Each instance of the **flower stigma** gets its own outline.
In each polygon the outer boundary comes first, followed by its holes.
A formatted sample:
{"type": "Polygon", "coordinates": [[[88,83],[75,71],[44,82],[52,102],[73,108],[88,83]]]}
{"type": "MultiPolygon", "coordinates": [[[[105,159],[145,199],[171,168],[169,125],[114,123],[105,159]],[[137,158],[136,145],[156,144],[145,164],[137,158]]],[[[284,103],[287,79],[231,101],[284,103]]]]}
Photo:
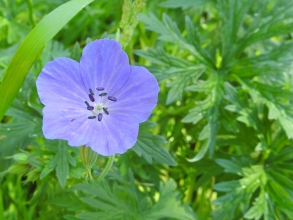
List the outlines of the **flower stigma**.
{"type": "MultiPolygon", "coordinates": [[[[91,112],[93,115],[88,116],[88,119],[98,119],[98,121],[102,121],[103,117],[103,115],[109,115],[108,107],[106,106],[108,101],[111,101],[116,102],[117,100],[115,97],[111,96],[106,96],[109,94],[105,92],[103,92],[99,94],[97,95],[101,98],[100,99],[99,101],[95,99],[94,95],[95,95],[92,89],[89,89],[90,95],[89,93],[89,98],[92,103],[93,101],[93,104],[91,106],[88,101],[85,101],[86,107],[87,105],[87,110],[91,111],[91,112]],[[97,103],[98,102],[100,103],[97,103]]],[[[102,87],[98,87],[96,88],[98,92],[102,91],[105,89],[102,87]]]]}

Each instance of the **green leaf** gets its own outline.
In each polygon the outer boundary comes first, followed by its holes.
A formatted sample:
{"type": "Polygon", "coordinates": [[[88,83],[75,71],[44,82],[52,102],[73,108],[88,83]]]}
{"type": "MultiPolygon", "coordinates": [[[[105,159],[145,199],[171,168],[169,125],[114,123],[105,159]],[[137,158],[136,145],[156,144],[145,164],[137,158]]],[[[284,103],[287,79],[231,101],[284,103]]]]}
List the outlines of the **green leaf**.
{"type": "Polygon", "coordinates": [[[72,189],[82,191],[88,194],[91,197],[86,197],[80,198],[83,202],[87,204],[87,205],[92,208],[88,210],[94,209],[94,212],[84,212],[77,214],[77,217],[81,219],[88,219],[89,216],[95,219],[104,219],[106,220],[117,219],[117,220],[122,218],[122,216],[127,216],[129,220],[137,211],[131,206],[131,202],[133,199],[130,194],[126,193],[120,193],[124,190],[124,188],[111,190],[109,185],[104,181],[98,184],[95,182],[91,184],[87,183],[79,184],[72,187],[72,189]]]}
{"type": "Polygon", "coordinates": [[[229,111],[239,113],[240,115],[237,119],[237,120],[242,122],[249,126],[253,127],[254,128],[259,131],[261,131],[261,125],[260,121],[258,117],[258,113],[255,107],[256,106],[253,106],[249,105],[248,101],[244,99],[239,96],[237,90],[232,85],[227,82],[226,82],[224,86],[225,86],[225,96],[224,94],[225,99],[226,99],[233,104],[225,106],[225,109],[229,111]]]}
{"type": "Polygon", "coordinates": [[[42,63],[43,66],[50,61],[56,58],[61,57],[68,57],[70,54],[69,50],[64,48],[64,46],[60,43],[57,41],[52,40],[48,42],[45,47],[42,51],[41,53],[42,63]]]}
{"type": "Polygon", "coordinates": [[[291,52],[293,48],[293,44],[291,43],[283,43],[277,47],[274,46],[272,50],[257,56],[255,55],[244,58],[237,61],[231,68],[231,73],[235,74],[240,77],[245,78],[250,78],[254,76],[262,76],[268,80],[268,76],[274,76],[274,81],[275,79],[283,76],[279,73],[290,71],[291,67],[290,67],[292,62],[293,56],[291,52]]]}
{"type": "MultiPolygon", "coordinates": [[[[278,36],[287,34],[293,30],[293,24],[291,19],[293,11],[293,6],[290,2],[281,0],[277,2],[274,6],[274,10],[270,10],[269,3],[271,1],[254,1],[255,6],[254,8],[254,12],[258,13],[258,16],[255,16],[248,29],[247,29],[245,34],[241,40],[237,50],[237,55],[242,52],[245,48],[254,44],[259,41],[263,41],[278,36]]],[[[246,1],[246,3],[251,5],[251,1],[246,1]]]]}
{"type": "MultiPolygon", "coordinates": [[[[8,65],[8,64],[13,56],[19,45],[20,44],[15,44],[17,45],[14,45],[5,49],[6,48],[1,48],[0,55],[0,82],[1,82],[5,71],[8,65]]],[[[1,27],[1,23],[0,25],[1,27]]]]}
{"type": "Polygon", "coordinates": [[[274,181],[268,181],[267,187],[267,191],[274,202],[276,203],[275,208],[277,207],[285,213],[286,213],[287,217],[289,217],[293,216],[292,205],[293,205],[293,201],[292,197],[281,185],[274,181]]]}
{"type": "Polygon", "coordinates": [[[62,5],[53,11],[37,24],[37,25],[30,33],[18,49],[9,65],[3,78],[3,80],[0,86],[0,95],[1,99],[0,106],[0,120],[2,118],[17,94],[24,80],[27,73],[39,54],[47,43],[49,41],[60,31],[62,27],[66,24],[84,7],[94,0],[74,0],[66,3],[62,5]]]}
{"type": "Polygon", "coordinates": [[[183,123],[190,123],[197,124],[200,120],[204,118],[205,111],[203,110],[206,110],[202,108],[202,106],[198,105],[200,106],[193,109],[192,108],[189,112],[182,120],[183,123]]]}
{"type": "Polygon", "coordinates": [[[80,45],[77,41],[74,45],[74,47],[72,51],[71,50],[71,54],[70,57],[78,62],[79,62],[81,56],[81,52],[80,45]]]}
{"type": "Polygon", "coordinates": [[[288,190],[288,189],[292,191],[293,193],[293,181],[285,175],[283,173],[279,172],[282,171],[282,169],[278,169],[281,170],[278,172],[274,171],[275,170],[270,171],[270,176],[271,174],[270,178],[275,180],[277,182],[284,188],[288,190]]]}
{"type": "Polygon", "coordinates": [[[243,88],[248,90],[254,102],[261,102],[265,103],[269,110],[268,119],[274,119],[278,120],[285,132],[288,137],[288,138],[293,139],[293,112],[290,103],[284,101],[282,97],[278,97],[276,93],[272,96],[272,92],[265,91],[264,89],[259,89],[252,83],[246,80],[241,80],[240,78],[236,77],[243,87],[243,88]],[[271,98],[274,97],[274,100],[271,98]]]}
{"type": "Polygon", "coordinates": [[[138,134],[138,139],[135,145],[132,149],[134,151],[140,156],[142,156],[151,164],[153,159],[154,160],[160,163],[164,163],[171,166],[175,166],[177,165],[175,161],[168,151],[162,146],[167,141],[162,136],[154,135],[145,130],[147,130],[156,126],[156,123],[146,122],[140,125],[139,136],[138,134]]]}
{"type": "MultiPolygon", "coordinates": [[[[168,74],[168,77],[177,75],[177,70],[179,69],[175,69],[174,71],[168,69],[171,68],[177,67],[177,68],[181,69],[190,67],[194,68],[189,71],[193,71],[197,70],[193,67],[196,63],[197,65],[197,69],[204,69],[204,66],[200,64],[181,58],[176,57],[171,55],[164,51],[164,49],[160,47],[159,47],[155,49],[153,48],[147,48],[147,50],[146,51],[142,50],[135,50],[134,53],[150,61],[154,64],[156,64],[167,67],[162,70],[163,69],[159,68],[157,69],[163,71],[167,71],[166,74],[168,74]],[[169,70],[172,73],[168,73],[169,70]]],[[[159,81],[161,81],[161,78],[159,78],[159,81]]]]}
{"type": "Polygon", "coordinates": [[[41,180],[46,176],[51,173],[54,169],[55,168],[49,168],[49,165],[48,164],[46,165],[45,166],[42,170],[40,176],[40,180],[41,180]]]}
{"type": "Polygon", "coordinates": [[[190,7],[193,7],[198,8],[205,4],[209,2],[211,0],[196,0],[198,1],[190,0],[179,1],[177,0],[169,0],[164,2],[163,2],[159,4],[161,6],[167,8],[180,8],[180,7],[184,10],[190,7]]]}
{"type": "Polygon", "coordinates": [[[178,220],[184,219],[186,220],[197,219],[195,215],[186,205],[182,205],[179,199],[179,195],[176,191],[175,193],[176,185],[173,179],[172,179],[165,183],[166,184],[160,183],[160,191],[159,195],[160,195],[158,202],[149,210],[147,216],[146,214],[146,219],[163,219],[167,217],[171,218],[180,219],[178,220]]]}
{"type": "Polygon", "coordinates": [[[163,81],[167,81],[167,87],[170,87],[167,98],[166,103],[167,105],[177,100],[182,100],[183,94],[186,88],[186,87],[190,85],[192,81],[196,81],[203,73],[205,69],[204,65],[193,62],[186,60],[177,58],[168,54],[161,49],[149,49],[146,51],[136,51],[136,54],[147,59],[151,61],[155,64],[163,66],[159,68],[157,67],[153,67],[149,68],[156,77],[159,82],[163,81]]]}
{"type": "Polygon", "coordinates": [[[168,84],[167,83],[167,87],[170,87],[170,89],[167,96],[166,104],[168,105],[177,100],[181,101],[182,100],[182,96],[185,89],[190,83],[190,82],[195,78],[191,75],[186,74],[185,76],[179,76],[174,80],[168,84]]]}
{"type": "Polygon", "coordinates": [[[209,147],[210,146],[206,143],[208,142],[204,143],[201,147],[201,148],[197,154],[192,158],[190,159],[186,159],[190,162],[196,162],[202,159],[205,155],[209,147]]]}
{"type": "Polygon", "coordinates": [[[4,197],[3,198],[2,188],[0,188],[0,199],[1,197],[0,204],[0,217],[1,219],[5,219],[4,210],[4,206],[2,197],[3,199],[4,197]]]}
{"type": "MultiPolygon", "coordinates": [[[[267,199],[265,195],[265,191],[266,190],[262,189],[261,190],[259,197],[256,198],[254,204],[253,202],[253,206],[245,213],[244,217],[250,219],[255,219],[257,220],[261,218],[262,216],[263,215],[268,216],[269,213],[267,199]]],[[[265,219],[268,219],[266,216],[265,219]]]]}
{"type": "Polygon", "coordinates": [[[214,66],[212,61],[206,57],[203,57],[199,51],[183,37],[177,25],[167,14],[163,14],[163,22],[162,22],[156,17],[152,14],[148,15],[150,16],[145,15],[141,15],[140,18],[141,21],[146,24],[146,29],[150,30],[159,34],[160,35],[158,39],[166,41],[173,43],[176,43],[180,48],[185,49],[195,56],[200,63],[204,64],[207,66],[213,67],[214,66]]]}
{"type": "MultiPolygon", "coordinates": [[[[219,197],[211,203],[217,207],[212,213],[215,219],[223,220],[226,219],[232,219],[236,216],[235,212],[237,211],[238,207],[241,207],[241,210],[247,210],[250,205],[251,198],[256,190],[266,185],[266,174],[262,166],[256,165],[255,166],[247,167],[242,168],[243,172],[243,178],[239,180],[235,180],[224,182],[216,183],[213,188],[218,191],[227,193],[219,197]]],[[[243,213],[239,213],[239,215],[243,216],[243,213]]]]}
{"type": "MultiPolygon", "coordinates": [[[[211,96],[208,96],[205,100],[196,102],[197,106],[196,108],[189,110],[189,112],[182,120],[182,122],[187,123],[191,123],[196,124],[202,119],[207,116],[207,113],[210,108],[212,108],[213,104],[211,98],[211,96]]],[[[187,88],[190,89],[195,87],[193,86],[191,86],[187,88]]]]}
{"type": "Polygon", "coordinates": [[[216,143],[216,139],[218,128],[217,122],[214,119],[215,115],[211,117],[210,118],[208,124],[203,128],[200,134],[199,139],[200,140],[204,140],[204,142],[200,150],[193,158],[187,160],[190,162],[194,162],[198,161],[204,157],[208,149],[210,150],[210,154],[214,154],[213,153],[216,143]]]}
{"type": "Polygon", "coordinates": [[[116,219],[118,218],[114,218],[113,214],[112,213],[106,214],[102,212],[103,213],[97,212],[83,212],[85,213],[80,213],[76,215],[78,218],[79,219],[89,220],[87,219],[97,220],[101,219],[110,220],[112,217],[112,219],[116,219]]]}
{"type": "Polygon", "coordinates": [[[215,105],[221,97],[219,97],[219,92],[217,86],[217,81],[216,77],[210,77],[208,80],[204,81],[198,81],[196,82],[192,85],[186,88],[187,91],[191,91],[207,93],[207,97],[204,100],[196,102],[197,107],[193,109],[191,109],[187,115],[183,118],[182,122],[187,123],[191,123],[195,124],[199,122],[202,118],[207,117],[211,120],[216,121],[216,115],[218,115],[216,108],[214,107],[215,105]],[[215,111],[217,112],[212,112],[215,111]]]}
{"type": "Polygon", "coordinates": [[[185,25],[187,34],[186,38],[187,42],[194,46],[199,55],[211,65],[212,68],[214,65],[215,61],[206,50],[202,45],[202,39],[200,33],[201,26],[192,21],[192,20],[190,17],[186,16],[185,19],[185,25]]]}
{"type": "Polygon", "coordinates": [[[222,27],[221,31],[222,39],[222,48],[223,66],[227,65],[234,58],[232,55],[238,47],[237,37],[238,33],[242,26],[242,24],[245,20],[245,16],[247,16],[247,11],[251,5],[251,1],[244,0],[240,2],[236,0],[230,0],[228,1],[217,1],[216,8],[217,6],[222,22],[222,27]]]}
{"type": "Polygon", "coordinates": [[[218,164],[222,167],[224,168],[224,172],[230,173],[239,174],[241,173],[241,169],[242,167],[238,164],[237,163],[236,159],[234,158],[233,157],[231,162],[231,160],[221,159],[217,159],[215,160],[217,164],[218,164]]]}
{"type": "Polygon", "coordinates": [[[240,182],[237,180],[233,180],[235,181],[221,182],[216,184],[213,188],[218,191],[223,192],[229,192],[236,191],[235,189],[241,186],[240,182]]]}
{"type": "Polygon", "coordinates": [[[48,167],[48,170],[45,170],[44,173],[42,171],[42,177],[43,177],[49,173],[51,171],[49,170],[55,167],[56,173],[57,178],[61,186],[61,187],[65,187],[66,182],[69,171],[69,164],[73,165],[74,167],[76,164],[76,163],[74,159],[68,151],[68,146],[66,142],[67,141],[60,141],[56,142],[58,143],[57,153],[56,154],[51,162],[48,167]]]}
{"type": "Polygon", "coordinates": [[[18,120],[14,119],[14,120],[8,123],[4,124],[0,123],[0,157],[1,161],[0,172],[6,170],[12,161],[5,159],[4,161],[3,157],[7,156],[11,156],[17,148],[23,148],[27,146],[30,142],[34,140],[35,130],[37,128],[37,124],[35,121],[23,120],[18,120]]]}
{"type": "Polygon", "coordinates": [[[30,121],[24,121],[14,120],[13,122],[5,124],[0,124],[0,132],[1,136],[0,141],[1,146],[0,149],[0,153],[6,149],[8,150],[8,148],[14,149],[18,147],[25,147],[29,142],[31,138],[30,136],[32,135],[36,125],[34,122],[30,121]]]}
{"type": "Polygon", "coordinates": [[[132,182],[132,186],[117,186],[115,183],[114,186],[110,186],[109,183],[104,181],[99,184],[95,183],[84,183],[73,186],[72,189],[82,191],[88,195],[87,197],[79,198],[88,206],[76,215],[81,219],[99,219],[112,220],[129,219],[144,220],[149,219],[156,220],[168,218],[182,220],[180,219],[192,220],[197,219],[195,215],[187,205],[183,205],[180,200],[180,194],[176,190],[176,185],[173,179],[164,184],[160,182],[160,189],[158,193],[159,197],[157,201],[153,204],[145,191],[143,195],[132,182]]]}

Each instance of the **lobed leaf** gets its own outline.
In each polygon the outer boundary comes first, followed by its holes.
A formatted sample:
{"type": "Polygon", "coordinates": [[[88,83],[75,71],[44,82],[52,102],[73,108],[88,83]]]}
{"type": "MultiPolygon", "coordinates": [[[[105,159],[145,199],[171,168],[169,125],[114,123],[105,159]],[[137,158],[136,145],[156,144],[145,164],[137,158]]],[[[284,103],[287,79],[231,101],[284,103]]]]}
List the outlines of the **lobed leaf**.
{"type": "Polygon", "coordinates": [[[266,219],[270,219],[269,214],[269,209],[267,200],[268,200],[267,196],[265,195],[265,191],[266,190],[262,189],[261,190],[259,197],[256,198],[254,204],[253,202],[253,206],[245,213],[244,217],[248,219],[253,219],[257,220],[261,218],[264,214],[264,218],[266,219]]]}
{"type": "Polygon", "coordinates": [[[167,0],[167,1],[160,3],[160,6],[167,8],[182,8],[184,10],[190,7],[195,7],[197,8],[209,2],[211,0],[200,0],[196,1],[190,0],[181,1],[175,0],[167,0]]]}
{"type": "Polygon", "coordinates": [[[153,14],[148,15],[150,16],[145,15],[141,15],[139,20],[146,24],[146,29],[153,31],[159,34],[159,39],[173,43],[175,43],[183,49],[189,51],[192,55],[196,57],[200,63],[204,64],[204,65],[213,67],[214,66],[211,60],[206,57],[203,57],[201,54],[194,45],[190,44],[182,35],[177,25],[167,14],[163,14],[163,22],[159,21],[153,14]]]}
{"type": "Polygon", "coordinates": [[[160,196],[158,201],[149,211],[147,215],[146,213],[146,219],[160,219],[168,217],[170,218],[191,220],[192,219],[197,219],[196,217],[186,205],[185,206],[181,205],[178,199],[178,193],[174,192],[176,188],[176,184],[175,184],[174,180],[170,179],[166,184],[160,183],[160,196]]]}
{"type": "Polygon", "coordinates": [[[155,123],[146,122],[142,124],[141,123],[139,132],[138,139],[135,145],[132,149],[134,151],[140,156],[143,156],[150,164],[154,160],[161,163],[164,163],[171,166],[175,166],[177,165],[175,161],[168,151],[162,146],[167,141],[161,136],[157,136],[152,134],[148,132],[146,132],[146,129],[150,128],[155,126],[155,123]]]}
{"type": "Polygon", "coordinates": [[[57,152],[47,168],[49,170],[42,171],[42,177],[44,177],[51,169],[55,168],[57,178],[61,187],[65,187],[69,170],[69,164],[73,165],[71,166],[76,166],[76,162],[69,152],[68,151],[68,146],[66,142],[67,141],[58,141],[57,152]]]}
{"type": "Polygon", "coordinates": [[[224,172],[238,174],[238,176],[241,172],[241,168],[243,168],[238,164],[237,163],[237,162],[234,157],[231,162],[231,160],[221,159],[217,159],[215,160],[217,164],[218,164],[222,167],[224,168],[224,172]]]}

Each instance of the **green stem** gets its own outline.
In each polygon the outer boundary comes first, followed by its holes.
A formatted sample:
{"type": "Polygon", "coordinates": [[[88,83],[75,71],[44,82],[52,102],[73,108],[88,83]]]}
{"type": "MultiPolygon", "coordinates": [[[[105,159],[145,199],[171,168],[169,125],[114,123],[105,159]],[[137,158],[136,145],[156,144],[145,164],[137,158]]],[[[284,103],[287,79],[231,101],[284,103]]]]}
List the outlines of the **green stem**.
{"type": "Polygon", "coordinates": [[[32,28],[34,28],[36,24],[35,25],[35,21],[33,15],[33,7],[32,0],[26,0],[27,6],[28,6],[29,14],[29,18],[32,28]]]}
{"type": "Polygon", "coordinates": [[[105,168],[99,177],[98,176],[97,182],[99,182],[105,177],[112,166],[113,163],[115,158],[115,155],[111,155],[113,156],[110,156],[107,163],[105,168]]]}
{"type": "Polygon", "coordinates": [[[187,197],[186,195],[185,202],[187,203],[191,203],[192,201],[192,197],[194,193],[194,187],[196,178],[194,177],[193,177],[190,184],[188,188],[187,197]]]}

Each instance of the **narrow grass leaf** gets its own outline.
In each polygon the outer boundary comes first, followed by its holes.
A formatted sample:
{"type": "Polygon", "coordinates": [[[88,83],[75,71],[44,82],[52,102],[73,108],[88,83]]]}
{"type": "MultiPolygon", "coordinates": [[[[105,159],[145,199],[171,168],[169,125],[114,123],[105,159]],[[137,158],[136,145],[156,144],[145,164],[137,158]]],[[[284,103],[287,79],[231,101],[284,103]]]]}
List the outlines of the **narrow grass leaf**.
{"type": "Polygon", "coordinates": [[[36,26],[29,34],[25,39],[18,49],[8,67],[2,81],[0,85],[0,95],[1,99],[0,106],[0,120],[2,118],[17,94],[29,70],[39,54],[47,43],[49,41],[60,31],[62,27],[66,25],[79,11],[87,5],[94,1],[92,0],[73,0],[75,1],[70,1],[62,5],[50,13],[43,19],[36,26]]]}

